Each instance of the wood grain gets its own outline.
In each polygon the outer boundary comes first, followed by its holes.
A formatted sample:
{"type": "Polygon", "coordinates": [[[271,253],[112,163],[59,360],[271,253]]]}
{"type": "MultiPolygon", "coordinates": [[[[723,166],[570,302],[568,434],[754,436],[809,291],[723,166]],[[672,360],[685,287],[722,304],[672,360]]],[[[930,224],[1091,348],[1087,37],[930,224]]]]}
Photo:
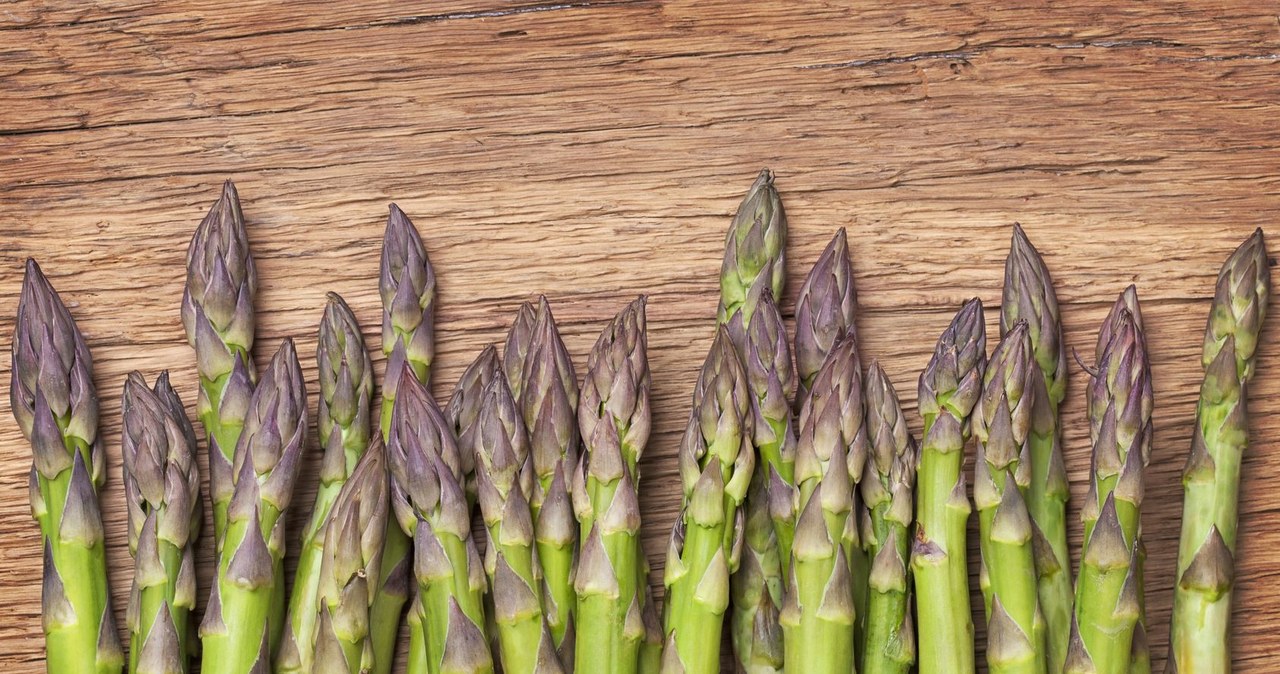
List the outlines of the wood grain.
{"type": "MultiPolygon", "coordinates": [[[[1147,484],[1148,589],[1156,672],[1164,661],[1180,506],[1179,472],[1188,446],[1199,377],[1199,346],[1215,271],[1236,244],[1280,209],[1279,38],[1276,13],[1251,2],[960,1],[952,3],[653,1],[531,3],[490,0],[384,3],[105,0],[75,4],[27,0],[0,7],[0,350],[8,352],[24,257],[36,256],[66,300],[93,349],[112,479],[103,494],[115,602],[121,626],[130,573],[119,472],[119,391],[127,372],[168,370],[192,409],[196,372],[178,318],[186,241],[225,177],[239,184],[260,274],[258,363],[287,335],[295,337],[314,390],[314,330],[329,289],[345,295],[377,347],[376,267],[385,205],[395,199],[422,229],[440,280],[437,393],[441,398],[480,346],[499,341],[518,302],[546,293],[578,364],[609,317],[636,293],[649,294],[655,434],[644,463],[644,537],[657,589],[678,493],[673,456],[696,372],[711,338],[723,228],[759,166],[775,168],[792,225],[787,312],[807,268],[837,227],[848,227],[860,295],[864,358],[880,358],[914,415],[915,380],[949,315],[970,295],[996,306],[1011,223],[1022,222],[1055,273],[1069,346],[1088,353],[1109,302],[1127,283],[1138,283],[1149,328],[1157,395],[1155,452],[1147,484]]],[[[1239,672],[1277,672],[1280,656],[1267,644],[1280,622],[1280,592],[1275,591],[1280,517],[1271,494],[1280,482],[1278,376],[1272,376],[1276,320],[1267,328],[1251,407],[1254,442],[1244,467],[1235,661],[1239,672]]],[[[39,531],[29,518],[26,490],[29,450],[14,423],[0,423],[0,581],[9,620],[0,621],[0,649],[14,674],[41,671],[39,531]]],[[[1074,497],[1083,498],[1088,451],[1081,370],[1073,366],[1063,425],[1074,497]]],[[[297,503],[309,503],[318,465],[311,463],[297,503]]],[[[208,588],[211,541],[201,553],[201,588],[208,588]]],[[[10,419],[7,395],[0,399],[0,419],[10,419]]]]}

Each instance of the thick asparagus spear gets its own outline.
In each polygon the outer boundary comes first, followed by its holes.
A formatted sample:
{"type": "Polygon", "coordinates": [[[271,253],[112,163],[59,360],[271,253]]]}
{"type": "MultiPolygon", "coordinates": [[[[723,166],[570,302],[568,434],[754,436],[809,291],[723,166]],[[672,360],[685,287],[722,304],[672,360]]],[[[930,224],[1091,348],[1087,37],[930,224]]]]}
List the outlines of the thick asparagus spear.
{"type": "Polygon", "coordinates": [[[220,550],[235,479],[232,469],[233,456],[245,419],[256,376],[252,355],[255,327],[254,300],[256,292],[256,274],[246,235],[244,220],[237,192],[232,182],[227,181],[219,198],[196,229],[187,251],[187,278],[181,308],[181,315],[188,341],[195,351],[200,382],[197,410],[208,440],[210,496],[213,503],[215,544],[220,550]]]}
{"type": "Polygon", "coordinates": [[[867,459],[868,441],[864,417],[862,378],[855,335],[850,330],[838,341],[815,378],[800,416],[795,468],[797,519],[785,600],[780,619],[784,631],[787,673],[801,674],[843,673],[855,671],[855,655],[857,640],[854,629],[857,610],[851,554],[860,544],[853,496],[867,459]]]}
{"type": "Polygon", "coordinates": [[[430,674],[492,673],[493,666],[484,629],[483,597],[486,587],[483,567],[471,533],[470,515],[463,491],[459,451],[447,421],[423,384],[406,371],[401,377],[387,450],[393,481],[391,498],[396,520],[403,531],[413,539],[413,568],[418,587],[417,611],[420,630],[411,635],[411,649],[419,650],[426,656],[411,662],[410,674],[421,674],[413,665],[430,674]]]}
{"type": "Polygon", "coordinates": [[[283,615],[275,609],[284,603],[282,563],[286,545],[286,513],[291,501],[305,443],[307,412],[305,385],[292,341],[286,338],[270,363],[250,399],[244,428],[236,447],[233,469],[236,476],[223,545],[218,554],[216,579],[200,630],[203,651],[202,672],[209,674],[245,674],[267,670],[271,663],[271,653],[279,639],[283,615]]]}
{"type": "Polygon", "coordinates": [[[1066,354],[1052,279],[1044,262],[1019,225],[1015,224],[1009,255],[1006,260],[1000,333],[1006,334],[1019,319],[1026,319],[1035,359],[1041,370],[1047,392],[1047,414],[1037,416],[1038,421],[1031,437],[1031,476],[1027,502],[1037,538],[1038,593],[1047,631],[1047,663],[1050,672],[1061,672],[1066,658],[1067,644],[1071,629],[1073,596],[1066,531],[1066,504],[1069,492],[1058,429],[1059,407],[1066,390],[1066,354]]]}
{"type": "Polygon", "coordinates": [[[796,397],[796,407],[802,406],[814,377],[837,340],[853,327],[857,303],[853,275],[848,252],[846,232],[841,227],[824,250],[808,274],[801,288],[796,304],[795,356],[800,389],[796,397]]]}
{"type": "Polygon", "coordinates": [[[984,376],[984,387],[973,416],[974,432],[978,439],[974,492],[979,515],[982,568],[981,583],[986,606],[988,638],[987,661],[992,674],[1043,674],[1047,671],[1045,626],[1038,599],[1032,522],[1026,502],[1031,476],[1031,435],[1042,427],[1046,405],[1037,405],[1037,396],[1044,394],[1043,380],[1035,360],[1027,322],[1021,318],[1012,325],[992,355],[984,376]]]}
{"type": "Polygon", "coordinates": [[[860,485],[860,491],[868,516],[863,525],[862,543],[872,562],[866,633],[862,649],[864,653],[863,674],[907,674],[915,660],[915,632],[909,605],[908,569],[913,517],[913,492],[916,475],[917,449],[908,429],[896,392],[878,363],[873,362],[868,371],[866,383],[866,425],[870,453],[860,485]]]}
{"type": "Polygon", "coordinates": [[[975,671],[974,645],[966,557],[966,524],[971,511],[963,473],[964,447],[970,435],[970,417],[981,393],[985,362],[985,325],[981,301],[974,299],[967,301],[938,340],[934,354],[919,380],[918,405],[924,424],[916,496],[916,525],[912,556],[918,626],[919,671],[923,674],[971,674],[975,671]]]}
{"type": "Polygon", "coordinates": [[[564,665],[571,668],[574,651],[576,597],[572,581],[577,549],[578,530],[569,490],[572,473],[579,459],[579,433],[577,417],[579,390],[573,365],[561,339],[548,303],[541,297],[522,372],[522,395],[520,403],[530,442],[530,449],[536,484],[530,500],[538,554],[542,567],[547,603],[543,609],[564,665]]]}
{"type": "Polygon", "coordinates": [[[1084,540],[1076,592],[1075,623],[1066,667],[1068,672],[1128,674],[1132,660],[1134,630],[1139,618],[1138,554],[1143,469],[1150,451],[1153,398],[1144,337],[1139,324],[1121,296],[1101,332],[1108,336],[1087,393],[1093,451],[1090,491],[1083,510],[1084,540]]]}
{"type": "Polygon", "coordinates": [[[474,452],[480,506],[488,534],[484,565],[493,594],[494,616],[503,671],[509,674],[552,674],[564,672],[543,613],[541,581],[528,496],[533,490],[534,475],[529,458],[528,440],[520,412],[495,359],[487,359],[490,373],[478,404],[479,415],[471,426],[470,445],[461,447],[461,452],[474,452]]]}
{"type": "Polygon", "coordinates": [[[105,453],[97,431],[98,407],[89,350],[71,315],[34,260],[27,260],[12,342],[11,408],[16,421],[32,447],[33,465],[30,475],[30,502],[33,515],[41,527],[44,558],[42,617],[46,641],[46,666],[49,674],[118,673],[122,669],[123,655],[113,621],[108,590],[103,530],[97,493],[104,481],[105,453]]]}
{"type": "Polygon", "coordinates": [[[370,631],[370,606],[377,583],[386,520],[389,515],[389,482],[384,445],[379,434],[374,434],[366,450],[340,489],[323,527],[317,594],[318,620],[312,671],[321,674],[363,674],[373,670],[373,647],[370,631]]]}
{"type": "Polygon", "coordinates": [[[1179,674],[1231,673],[1230,623],[1238,513],[1238,494],[1242,456],[1248,445],[1247,384],[1254,374],[1256,350],[1270,294],[1270,274],[1263,235],[1260,228],[1233,253],[1220,270],[1205,336],[1203,354],[1205,374],[1197,407],[1197,419],[1191,450],[1183,473],[1184,505],[1171,632],[1172,645],[1168,671],[1179,674]]]}
{"type": "Polygon", "coordinates": [[[727,323],[734,314],[741,310],[752,287],[758,279],[764,279],[775,296],[780,296],[785,280],[785,256],[787,220],[779,195],[773,183],[774,177],[770,170],[764,169],[760,173],[737,210],[726,236],[724,256],[721,273],[721,293],[718,313],[719,323],[727,323]]]}
{"type": "Polygon", "coordinates": [[[771,482],[777,482],[781,493],[790,494],[794,478],[795,441],[789,397],[795,381],[786,331],[772,293],[761,280],[755,283],[740,311],[732,316],[726,326],[744,364],[752,400],[753,430],[752,442],[757,462],[745,507],[745,548],[742,564],[732,579],[732,633],[735,655],[742,671],[759,674],[781,671],[784,665],[782,632],[778,620],[785,575],[788,570],[795,523],[789,504],[775,522],[770,512],[768,496],[771,482]]]}
{"type": "Polygon", "coordinates": [[[502,370],[506,377],[514,398],[519,401],[522,395],[523,373],[525,360],[532,338],[534,325],[536,318],[536,309],[532,303],[524,302],[520,306],[509,330],[504,346],[502,357],[502,370]]]}
{"type": "MultiPolygon", "coordinates": [[[[420,382],[428,384],[434,353],[435,275],[417,229],[400,208],[392,203],[384,235],[379,285],[383,308],[382,349],[388,361],[383,381],[380,426],[384,441],[388,440],[393,407],[403,370],[407,370],[420,382]]],[[[374,647],[374,674],[391,674],[399,628],[405,604],[412,594],[410,540],[390,517],[385,534],[379,581],[371,610],[371,628],[374,647]]]]}
{"type": "Polygon", "coordinates": [[[319,486],[310,519],[301,539],[301,551],[290,597],[285,633],[275,664],[276,673],[311,672],[319,613],[318,594],[324,538],[323,534],[330,512],[339,492],[368,446],[370,435],[370,408],[373,392],[372,367],[356,317],[340,296],[331,292],[318,331],[317,360],[321,393],[318,424],[320,443],[324,450],[319,486]]]}
{"type": "Polygon", "coordinates": [[[574,505],[580,528],[581,555],[574,586],[577,595],[576,620],[579,626],[575,662],[578,671],[606,674],[636,674],[640,664],[640,648],[646,637],[643,609],[651,600],[647,595],[647,573],[639,538],[640,524],[638,464],[650,432],[649,376],[644,298],[639,298],[626,307],[601,334],[590,353],[578,413],[579,428],[586,448],[573,480],[574,505]]]}
{"type": "Polygon", "coordinates": [[[195,605],[194,543],[199,533],[201,517],[195,435],[181,402],[170,385],[167,372],[157,378],[154,390],[148,388],[141,374],[133,371],[126,380],[122,401],[122,444],[124,485],[129,522],[129,543],[136,562],[128,616],[130,639],[129,672],[147,673],[186,673],[189,648],[189,614],[195,605]]]}

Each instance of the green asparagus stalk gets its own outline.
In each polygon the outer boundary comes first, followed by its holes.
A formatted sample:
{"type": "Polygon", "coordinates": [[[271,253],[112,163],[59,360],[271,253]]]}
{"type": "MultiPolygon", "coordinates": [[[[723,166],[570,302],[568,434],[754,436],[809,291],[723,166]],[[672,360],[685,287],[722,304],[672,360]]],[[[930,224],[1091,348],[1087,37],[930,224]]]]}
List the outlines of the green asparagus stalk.
{"type": "Polygon", "coordinates": [[[189,615],[195,604],[194,544],[199,532],[201,517],[195,435],[180,399],[169,384],[167,371],[157,378],[154,390],[150,389],[140,373],[132,371],[126,381],[122,401],[122,444],[124,485],[129,522],[129,544],[136,563],[128,613],[130,640],[129,673],[185,673],[190,649],[189,615]]]}
{"type": "Polygon", "coordinates": [[[1045,622],[1039,606],[1032,523],[1026,501],[1031,479],[1031,435],[1043,426],[1044,405],[1037,406],[1037,396],[1044,394],[1043,381],[1035,360],[1027,320],[1020,319],[1012,325],[992,355],[984,376],[984,387],[973,416],[974,432],[978,439],[974,492],[980,523],[981,583],[986,608],[988,637],[987,660],[991,674],[1043,674],[1047,671],[1045,622]]]}
{"type": "Polygon", "coordinates": [[[780,296],[785,280],[786,215],[774,183],[773,173],[768,169],[762,169],[737,211],[726,235],[724,256],[721,273],[721,293],[718,311],[719,323],[727,323],[734,314],[741,310],[753,285],[760,279],[765,279],[775,297],[780,296]]]}
{"type": "Polygon", "coordinates": [[[1047,414],[1036,414],[1039,421],[1031,439],[1031,479],[1027,499],[1036,538],[1039,601],[1046,623],[1048,668],[1050,672],[1062,672],[1071,630],[1073,593],[1067,544],[1066,507],[1069,491],[1058,429],[1059,407],[1066,390],[1066,352],[1062,338],[1058,307],[1051,276],[1041,256],[1027,238],[1020,225],[1015,224],[1009,255],[1006,260],[1000,333],[1005,334],[1018,319],[1026,319],[1035,359],[1041,370],[1047,392],[1047,414]]]}
{"type": "Polygon", "coordinates": [[[320,556],[317,592],[318,618],[312,670],[318,674],[362,674],[373,671],[373,647],[370,631],[370,607],[379,572],[386,521],[389,515],[389,482],[384,445],[379,434],[374,434],[355,467],[340,488],[319,536],[323,543],[320,556]]]}
{"type": "Polygon", "coordinates": [[[731,317],[726,327],[744,364],[752,400],[753,430],[752,442],[757,462],[745,506],[745,546],[742,564],[732,579],[731,635],[740,670],[752,674],[780,672],[784,666],[782,629],[778,622],[785,576],[789,568],[795,521],[789,505],[774,523],[768,498],[771,483],[777,482],[779,492],[790,495],[794,478],[795,442],[789,396],[794,387],[794,372],[785,328],[772,294],[761,279],[754,285],[741,309],[731,317]]]}
{"type": "Polygon", "coordinates": [[[477,498],[475,436],[478,430],[476,423],[480,416],[490,382],[496,377],[504,377],[495,347],[490,345],[484,348],[479,355],[462,374],[451,395],[444,412],[460,448],[460,458],[464,479],[464,486],[469,505],[474,505],[477,498]]]}
{"type": "Polygon", "coordinates": [[[796,305],[795,354],[799,386],[795,405],[802,406],[814,378],[837,339],[853,328],[857,302],[848,250],[846,231],[841,227],[814,264],[800,290],[796,305]]]}
{"type": "Polygon", "coordinates": [[[181,317],[189,343],[195,351],[200,383],[197,410],[208,440],[210,496],[213,503],[215,545],[221,549],[235,477],[232,468],[233,456],[243,426],[256,376],[252,356],[255,327],[254,300],[256,292],[256,273],[248,242],[238,194],[232,182],[227,181],[219,198],[196,229],[187,251],[187,278],[181,308],[181,317]]]}
{"type": "Polygon", "coordinates": [[[649,377],[644,297],[629,304],[601,334],[590,353],[578,411],[579,429],[586,448],[573,479],[574,506],[581,533],[581,554],[574,584],[577,600],[575,620],[579,626],[575,662],[577,670],[602,674],[637,674],[640,664],[640,649],[647,635],[643,608],[652,601],[646,596],[647,578],[639,537],[640,523],[638,464],[650,432],[649,377]]]}
{"type": "Polygon", "coordinates": [[[871,560],[870,589],[866,634],[862,649],[864,653],[863,674],[907,674],[915,660],[915,633],[909,606],[908,568],[910,549],[910,528],[913,521],[913,492],[916,475],[917,449],[908,429],[896,392],[878,363],[873,362],[868,371],[866,386],[866,425],[870,453],[860,485],[860,492],[869,517],[864,521],[863,546],[871,560]]]}
{"type": "Polygon", "coordinates": [[[1230,624],[1238,514],[1238,494],[1242,456],[1248,445],[1247,384],[1254,374],[1256,350],[1270,294],[1270,275],[1263,234],[1260,228],[1233,253],[1220,270],[1205,336],[1203,354],[1205,372],[1197,408],[1197,419],[1191,450],[1183,473],[1184,505],[1171,630],[1172,645],[1168,671],[1175,674],[1231,673],[1230,624]]]}
{"type": "Polygon", "coordinates": [[[287,511],[291,501],[305,443],[307,412],[305,385],[292,341],[286,339],[274,356],[249,401],[245,424],[236,448],[233,465],[235,479],[223,547],[218,553],[216,578],[200,630],[203,651],[202,670],[205,674],[245,674],[267,670],[271,663],[271,654],[279,640],[284,615],[276,609],[284,605],[283,560],[285,549],[287,511]]]}
{"type": "Polygon", "coordinates": [[[318,424],[321,445],[324,449],[319,485],[310,520],[302,535],[301,551],[290,597],[285,632],[280,651],[276,655],[275,670],[278,674],[311,672],[319,617],[318,590],[321,579],[321,560],[325,543],[323,533],[335,500],[369,444],[370,432],[370,405],[373,393],[372,367],[356,317],[340,296],[331,292],[318,331],[317,360],[321,393],[318,424]]]}
{"type": "Polygon", "coordinates": [[[499,368],[496,358],[487,359],[490,366],[488,380],[478,405],[479,415],[471,427],[471,447],[462,447],[463,454],[471,450],[475,455],[476,477],[482,514],[488,534],[484,565],[493,594],[494,616],[503,671],[509,674],[552,674],[564,672],[542,609],[541,573],[537,558],[533,524],[527,495],[532,493],[534,478],[526,433],[519,409],[499,368]]]}
{"type": "MultiPolygon", "coordinates": [[[[420,383],[429,384],[431,366],[434,356],[435,275],[417,229],[400,208],[392,203],[384,235],[380,272],[379,288],[383,307],[382,348],[388,362],[383,382],[380,427],[384,441],[388,440],[394,402],[403,371],[408,370],[420,383]]],[[[405,605],[412,593],[410,540],[390,517],[385,533],[379,581],[371,610],[371,631],[373,635],[375,674],[391,674],[399,628],[405,605]]]]}
{"type": "Polygon", "coordinates": [[[103,531],[97,493],[105,479],[104,447],[97,432],[98,402],[93,382],[91,355],[73,318],[34,260],[27,260],[12,342],[11,408],[16,421],[32,447],[33,465],[30,475],[31,512],[41,527],[44,561],[42,618],[46,641],[46,667],[49,674],[119,673],[124,661],[110,608],[103,531]]]}
{"type": "Polygon", "coordinates": [[[795,468],[797,521],[786,594],[780,618],[784,633],[787,673],[854,673],[857,638],[854,628],[857,613],[851,552],[861,546],[853,498],[867,458],[868,440],[864,417],[862,377],[855,336],[851,330],[838,341],[815,378],[800,416],[795,468]]]}
{"type": "Polygon", "coordinates": [[[962,471],[965,445],[970,436],[970,418],[981,392],[985,363],[985,325],[981,301],[974,299],[967,301],[938,340],[933,356],[919,379],[918,407],[924,423],[916,496],[916,525],[912,556],[918,630],[919,673],[924,674],[971,674],[975,671],[973,629],[969,599],[968,569],[966,561],[966,527],[971,508],[962,471]]]}
{"type": "Polygon", "coordinates": [[[463,490],[459,450],[447,421],[423,384],[408,370],[401,377],[387,450],[393,480],[391,500],[397,522],[413,543],[413,571],[418,585],[417,619],[421,628],[411,637],[411,648],[426,656],[411,661],[410,674],[432,674],[493,673],[493,664],[484,630],[483,595],[487,587],[483,567],[470,529],[470,515],[463,490]]]}
{"type": "Polygon", "coordinates": [[[579,458],[579,433],[577,417],[579,390],[572,362],[564,345],[545,297],[540,297],[523,369],[520,403],[530,442],[530,451],[536,482],[530,501],[538,556],[542,566],[546,603],[544,611],[559,654],[566,667],[573,667],[576,598],[572,579],[577,550],[578,529],[571,501],[570,482],[579,458]]]}
{"type": "Polygon", "coordinates": [[[536,318],[536,310],[533,304],[524,301],[520,306],[506,338],[502,356],[502,370],[506,377],[513,396],[517,401],[521,400],[524,364],[532,338],[534,325],[536,318]]]}
{"type": "Polygon", "coordinates": [[[1133,653],[1133,636],[1139,613],[1137,564],[1143,469],[1150,452],[1153,399],[1144,335],[1121,295],[1101,332],[1110,338],[1097,362],[1097,368],[1087,392],[1093,451],[1090,491],[1083,508],[1084,540],[1076,593],[1075,626],[1066,666],[1068,672],[1128,674],[1133,653]]]}

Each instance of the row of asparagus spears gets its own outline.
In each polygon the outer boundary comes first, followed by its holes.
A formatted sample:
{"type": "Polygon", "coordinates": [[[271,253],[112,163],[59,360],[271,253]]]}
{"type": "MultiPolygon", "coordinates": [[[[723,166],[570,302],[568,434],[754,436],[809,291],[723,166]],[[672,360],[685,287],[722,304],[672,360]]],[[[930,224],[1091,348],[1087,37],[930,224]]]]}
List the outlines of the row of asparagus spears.
{"type": "MultiPolygon", "coordinates": [[[[293,342],[286,339],[261,373],[254,366],[256,274],[237,192],[229,181],[191,240],[181,316],[200,373],[196,413],[205,430],[217,568],[202,620],[196,622],[195,548],[203,513],[195,431],[165,372],[150,387],[140,372],[128,375],[121,400],[123,469],[134,577],[129,599],[127,659],[113,623],[97,494],[106,476],[90,353],[73,318],[35,262],[29,260],[13,340],[12,408],[33,450],[30,500],[44,543],[43,617],[49,672],[182,674],[198,656],[203,673],[391,672],[402,622],[409,635],[409,673],[717,673],[726,626],[735,669],[750,674],[848,672],[950,674],[976,671],[965,532],[976,505],[989,671],[1032,674],[1148,673],[1141,518],[1142,474],[1151,457],[1153,397],[1150,365],[1136,288],[1125,289],[1100,327],[1096,346],[1085,394],[1093,453],[1083,517],[1084,541],[1074,579],[1067,543],[1067,481],[1059,422],[1069,366],[1052,279],[1042,258],[1017,226],[1006,265],[998,344],[988,357],[982,303],[967,301],[942,334],[917,387],[923,432],[917,444],[889,376],[875,360],[863,369],[856,327],[857,301],[845,232],[839,231],[817,260],[799,292],[790,339],[778,305],[786,275],[787,219],[770,171],[752,185],[726,235],[716,333],[696,383],[677,462],[683,497],[666,556],[664,611],[660,620],[640,540],[639,469],[651,426],[644,297],[626,306],[598,336],[580,382],[546,299],[520,307],[501,351],[489,345],[466,370],[444,407],[431,397],[436,279],[419,232],[394,204],[386,225],[379,281],[386,376],[376,392],[372,362],[353,311],[331,293],[317,334],[319,482],[291,585],[283,572],[289,510],[299,474],[309,457],[307,391],[293,342]],[[963,466],[971,437],[975,448],[971,492],[963,466]]],[[[1260,230],[1231,255],[1219,275],[1203,349],[1204,376],[1193,443],[1184,474],[1184,510],[1168,672],[1230,672],[1229,631],[1241,457],[1249,439],[1244,407],[1269,293],[1268,259],[1260,230]]]]}

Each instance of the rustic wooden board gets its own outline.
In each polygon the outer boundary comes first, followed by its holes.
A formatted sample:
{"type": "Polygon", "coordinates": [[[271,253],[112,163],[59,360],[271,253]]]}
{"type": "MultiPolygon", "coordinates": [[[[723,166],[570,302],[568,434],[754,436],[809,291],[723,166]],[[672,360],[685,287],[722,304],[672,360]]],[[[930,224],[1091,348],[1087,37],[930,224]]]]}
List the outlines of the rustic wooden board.
{"type": "MultiPolygon", "coordinates": [[[[1156,375],[1156,443],[1147,489],[1148,591],[1157,672],[1163,664],[1180,507],[1179,472],[1190,438],[1203,324],[1217,266],[1239,241],[1278,212],[1280,48],[1275,11],[1251,2],[902,2],[573,1],[541,4],[479,0],[385,3],[103,0],[93,3],[10,3],[0,13],[0,351],[8,352],[23,257],[36,256],[68,302],[94,352],[112,479],[103,495],[116,608],[121,623],[130,573],[119,479],[119,388],[132,368],[153,376],[166,367],[192,409],[196,374],[178,317],[186,241],[225,177],[239,183],[261,276],[257,360],[264,363],[282,336],[295,336],[314,388],[314,330],[327,290],[345,295],[377,347],[376,269],[385,204],[397,200],[422,229],[440,280],[437,393],[441,398],[480,346],[499,341],[518,302],[547,294],[578,364],[607,319],[635,294],[648,293],[656,432],[644,462],[644,537],[659,590],[664,546],[679,501],[673,458],[696,371],[711,339],[722,236],[730,214],[760,166],[775,168],[792,224],[787,313],[803,275],[836,227],[848,227],[860,295],[864,357],[883,362],[914,415],[915,381],[938,334],[963,299],[975,295],[996,306],[1010,225],[1022,221],[1056,276],[1069,345],[1087,353],[1113,295],[1133,281],[1143,296],[1156,375]]],[[[1255,444],[1245,462],[1235,657],[1240,672],[1276,672],[1280,657],[1269,645],[1280,608],[1274,585],[1280,516],[1272,501],[1280,460],[1269,451],[1279,434],[1273,319],[1266,332],[1252,406],[1255,444]]],[[[39,532],[29,518],[26,491],[29,451],[14,423],[0,422],[0,583],[8,618],[0,624],[0,649],[14,674],[41,671],[39,532]]],[[[1088,446],[1083,417],[1083,372],[1073,366],[1064,426],[1074,496],[1084,493],[1088,446]]],[[[200,580],[208,588],[211,541],[203,541],[200,580]]],[[[310,493],[317,467],[313,461],[301,484],[310,493]]]]}

